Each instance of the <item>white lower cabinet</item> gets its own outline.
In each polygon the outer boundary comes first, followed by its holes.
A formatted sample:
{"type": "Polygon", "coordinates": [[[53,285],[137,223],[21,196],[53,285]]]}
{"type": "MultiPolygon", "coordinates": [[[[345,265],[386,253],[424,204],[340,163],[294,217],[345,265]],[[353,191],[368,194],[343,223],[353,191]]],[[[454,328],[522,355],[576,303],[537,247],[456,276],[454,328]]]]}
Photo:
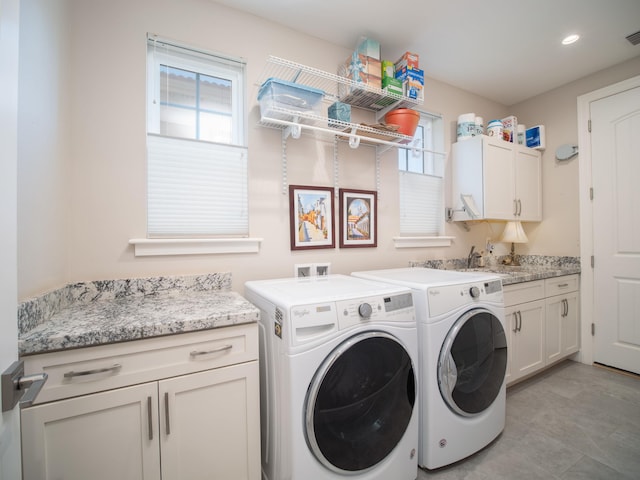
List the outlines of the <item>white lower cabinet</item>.
{"type": "Polygon", "coordinates": [[[506,317],[510,330],[509,365],[507,375],[507,383],[527,375],[539,369],[545,365],[544,339],[545,335],[545,308],[544,299],[513,306],[506,309],[506,317]]]}
{"type": "Polygon", "coordinates": [[[548,279],[545,285],[546,297],[546,360],[549,364],[579,351],[579,294],[578,275],[548,279]]]}
{"type": "Polygon", "coordinates": [[[115,479],[132,480],[136,479],[153,480],[160,478],[160,457],[157,415],[157,383],[150,383],[51,403],[24,409],[21,413],[23,449],[23,479],[83,479],[104,480],[115,479]]]}
{"type": "Polygon", "coordinates": [[[506,379],[507,385],[511,384],[579,351],[579,274],[504,286],[505,312],[506,322],[508,329],[508,345],[509,349],[506,379]]]}
{"type": "MultiPolygon", "coordinates": [[[[46,402],[22,410],[23,479],[108,480],[260,479],[259,386],[257,352],[257,324],[163,338],[154,343],[154,339],[77,350],[33,357],[31,367],[53,371],[49,392],[87,391],[88,386],[95,392],[46,402]],[[195,372],[102,391],[109,383],[148,376],[159,376],[163,365],[149,364],[146,360],[157,359],[156,354],[172,345],[187,355],[183,358],[169,354],[165,361],[168,370],[195,372]],[[63,369],[66,375],[54,375],[63,369]]],[[[29,365],[30,357],[25,357],[25,366],[29,365]]]]}

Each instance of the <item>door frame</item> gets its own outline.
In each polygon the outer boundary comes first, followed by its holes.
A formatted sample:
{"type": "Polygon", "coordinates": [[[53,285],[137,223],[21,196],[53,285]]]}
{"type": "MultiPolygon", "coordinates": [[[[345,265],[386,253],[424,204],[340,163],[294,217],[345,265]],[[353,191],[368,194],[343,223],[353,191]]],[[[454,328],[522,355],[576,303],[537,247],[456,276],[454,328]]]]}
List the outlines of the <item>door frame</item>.
{"type": "Polygon", "coordinates": [[[594,291],[594,278],[591,260],[594,251],[593,230],[593,205],[590,196],[590,190],[592,186],[592,165],[591,136],[589,131],[590,109],[590,103],[640,86],[640,75],[579,96],[577,100],[578,125],[579,171],[580,236],[581,280],[580,310],[581,314],[581,347],[578,358],[583,363],[592,364],[594,353],[594,338],[591,334],[591,326],[593,322],[594,299],[597,292],[594,291]]]}

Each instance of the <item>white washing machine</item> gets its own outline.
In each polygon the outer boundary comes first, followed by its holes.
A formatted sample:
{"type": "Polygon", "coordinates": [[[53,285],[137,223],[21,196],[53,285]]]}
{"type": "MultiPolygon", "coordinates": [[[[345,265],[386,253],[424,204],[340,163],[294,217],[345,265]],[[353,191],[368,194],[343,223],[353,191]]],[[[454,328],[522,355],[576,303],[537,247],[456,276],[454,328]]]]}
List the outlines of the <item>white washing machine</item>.
{"type": "Polygon", "coordinates": [[[419,368],[420,425],[419,464],[422,468],[435,469],[463,459],[485,447],[503,431],[505,423],[507,347],[503,292],[500,277],[482,273],[459,272],[422,268],[400,268],[385,270],[354,272],[354,276],[410,287],[414,292],[419,334],[419,368]]]}
{"type": "Polygon", "coordinates": [[[418,358],[416,317],[412,292],[409,288],[385,284],[344,275],[322,276],[245,282],[245,297],[260,309],[260,363],[262,462],[262,475],[265,480],[331,480],[348,478],[354,480],[414,480],[417,476],[418,420],[418,400],[416,366],[418,358]]]}

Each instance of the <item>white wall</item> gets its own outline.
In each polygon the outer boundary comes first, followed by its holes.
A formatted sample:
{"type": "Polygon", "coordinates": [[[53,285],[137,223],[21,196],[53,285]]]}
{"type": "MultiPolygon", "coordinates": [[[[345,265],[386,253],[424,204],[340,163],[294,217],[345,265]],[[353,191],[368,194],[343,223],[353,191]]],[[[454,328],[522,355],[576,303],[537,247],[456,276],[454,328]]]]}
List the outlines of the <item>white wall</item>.
{"type": "MultiPolygon", "coordinates": [[[[68,50],[52,53],[66,68],[46,63],[44,74],[60,78],[67,86],[69,114],[47,115],[48,129],[62,129],[69,152],[68,158],[54,149],[48,155],[25,148],[19,161],[32,167],[20,169],[20,276],[19,297],[23,299],[69,282],[101,279],[229,271],[233,274],[233,288],[242,293],[245,280],[292,275],[294,263],[331,262],[332,273],[348,273],[356,269],[403,266],[412,260],[465,257],[471,244],[482,246],[487,236],[496,238],[501,232],[501,224],[479,223],[467,233],[457,224],[447,225],[447,234],[457,237],[452,248],[395,250],[391,238],[397,234],[398,216],[396,160],[392,152],[383,157],[379,206],[378,248],[290,251],[288,197],[282,194],[280,132],[258,126],[257,87],[262,78],[267,56],[272,54],[332,72],[351,51],[205,0],[109,0],[71,0],[68,12],[62,3],[37,0],[37,3],[54,3],[59,8],[55,13],[44,9],[56,33],[69,24],[68,50]],[[205,49],[247,58],[248,67],[250,194],[250,235],[264,238],[259,254],[159,257],[135,258],[128,239],[146,236],[145,159],[145,40],[147,31],[205,49]],[[40,169],[48,170],[55,186],[39,191],[40,169]],[[48,217],[54,220],[52,242],[42,233],[48,217]]],[[[488,120],[519,112],[427,77],[425,109],[445,115],[447,149],[454,138],[457,115],[472,111],[488,120]]],[[[331,145],[306,139],[288,141],[288,180],[290,184],[333,186],[333,154],[331,145]]],[[[351,150],[345,145],[340,146],[339,186],[375,190],[375,153],[370,147],[351,150]]],[[[533,235],[536,240],[520,252],[579,255],[577,245],[557,246],[556,238],[576,238],[578,227],[568,222],[552,240],[548,235],[533,235]]],[[[577,192],[573,185],[564,195],[569,196],[577,219],[577,192]]],[[[575,126],[575,98],[567,115],[575,126]]],[[[552,128],[551,120],[545,116],[539,121],[552,128]]],[[[553,200],[545,200],[545,206],[553,208],[553,200]]],[[[32,19],[31,28],[37,28],[38,19],[32,19]]],[[[429,59],[423,58],[427,76],[429,59]]],[[[21,142],[32,141],[25,134],[21,142]]]]}
{"type": "MultiPolygon", "coordinates": [[[[25,298],[72,281],[220,271],[232,271],[235,290],[242,291],[246,279],[291,276],[294,263],[330,262],[333,273],[348,273],[354,269],[406,265],[407,261],[467,255],[469,235],[457,225],[448,226],[448,233],[458,237],[452,249],[424,250],[395,250],[390,239],[397,234],[397,177],[394,154],[389,152],[383,160],[379,210],[379,248],[290,252],[288,198],[282,194],[280,132],[257,126],[258,114],[255,98],[268,55],[273,54],[332,72],[351,51],[204,0],[125,1],[71,0],[68,12],[62,3],[39,1],[40,15],[28,15],[26,33],[43,29],[30,43],[47,47],[35,59],[23,57],[26,72],[41,69],[43,75],[67,85],[66,92],[58,92],[55,85],[46,86],[43,93],[24,103],[30,112],[49,95],[64,101],[68,94],[69,117],[61,104],[58,118],[49,106],[38,130],[47,133],[46,138],[25,133],[21,138],[20,213],[20,298],[25,298]],[[146,236],[145,163],[145,39],[148,31],[203,48],[248,59],[250,179],[250,235],[264,238],[259,254],[135,258],[127,240],[146,236]],[[68,45],[62,33],[66,24],[69,29],[68,45]],[[40,62],[46,54],[53,60],[40,62]],[[47,41],[50,31],[55,41],[47,41]],[[64,154],[65,144],[71,154],[64,154]],[[61,50],[49,52],[55,46],[61,50]]],[[[333,156],[331,145],[306,139],[288,142],[289,184],[333,186],[333,156]]],[[[460,113],[474,110],[487,116],[503,116],[505,107],[436,81],[427,81],[425,109],[443,113],[448,124],[447,143],[455,136],[455,120],[460,113]]],[[[370,147],[354,151],[340,145],[340,186],[375,190],[375,153],[370,147]]],[[[484,241],[486,226],[480,226],[478,237],[484,241]]]]}
{"type": "Polygon", "coordinates": [[[635,76],[640,73],[640,56],[633,59],[530,99],[512,107],[518,116],[519,122],[529,126],[545,124],[547,149],[543,152],[543,223],[526,225],[525,229],[531,242],[526,248],[519,247],[519,251],[526,252],[527,248],[537,254],[544,255],[557,255],[580,256],[579,203],[579,155],[568,161],[561,162],[555,159],[555,151],[558,146],[564,144],[578,145],[577,107],[577,97],[597,89],[635,76]]]}
{"type": "Polygon", "coordinates": [[[69,145],[73,138],[70,134],[69,98],[72,93],[70,87],[69,40],[67,32],[69,15],[67,0],[33,0],[21,3],[18,140],[18,292],[56,288],[67,276],[68,260],[67,255],[69,210],[70,172],[69,145]]]}

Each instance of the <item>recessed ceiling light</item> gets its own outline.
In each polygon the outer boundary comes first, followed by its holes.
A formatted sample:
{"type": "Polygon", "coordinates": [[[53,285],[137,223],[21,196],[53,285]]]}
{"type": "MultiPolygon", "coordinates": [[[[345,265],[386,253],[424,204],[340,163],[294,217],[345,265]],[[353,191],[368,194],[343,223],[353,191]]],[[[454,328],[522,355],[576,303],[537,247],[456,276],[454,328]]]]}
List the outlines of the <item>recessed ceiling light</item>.
{"type": "Polygon", "coordinates": [[[580,36],[576,34],[573,34],[569,35],[562,40],[562,44],[565,45],[569,45],[575,43],[580,37],[580,36]]]}

